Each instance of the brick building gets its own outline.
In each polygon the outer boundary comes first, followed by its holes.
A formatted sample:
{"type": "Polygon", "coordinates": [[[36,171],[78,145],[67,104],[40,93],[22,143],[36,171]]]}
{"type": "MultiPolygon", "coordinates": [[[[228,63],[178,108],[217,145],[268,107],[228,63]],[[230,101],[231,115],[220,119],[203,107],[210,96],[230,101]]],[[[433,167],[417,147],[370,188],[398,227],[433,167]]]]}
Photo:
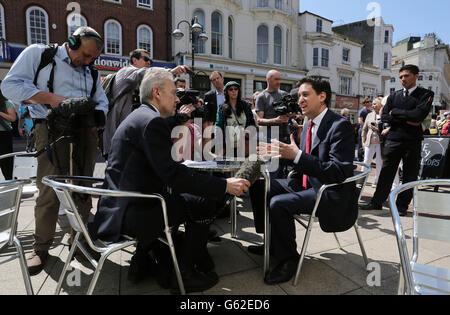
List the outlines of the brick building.
{"type": "Polygon", "coordinates": [[[0,57],[0,79],[4,78],[13,62],[24,48],[35,43],[62,43],[66,41],[70,33],[74,31],[77,27],[87,25],[94,28],[105,39],[105,49],[96,64],[104,75],[111,71],[116,71],[129,63],[128,53],[137,48],[143,48],[148,49],[156,65],[172,67],[171,38],[171,1],[139,0],[79,0],[75,2],[68,0],[48,0],[44,1],[22,0],[0,0],[0,39],[2,37],[0,57]]]}

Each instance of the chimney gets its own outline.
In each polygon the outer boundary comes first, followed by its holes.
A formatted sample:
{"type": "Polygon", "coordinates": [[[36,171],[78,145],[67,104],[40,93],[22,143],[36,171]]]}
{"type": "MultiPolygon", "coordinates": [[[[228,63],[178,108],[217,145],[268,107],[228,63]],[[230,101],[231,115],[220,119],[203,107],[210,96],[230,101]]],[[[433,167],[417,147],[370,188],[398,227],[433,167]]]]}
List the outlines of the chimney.
{"type": "Polygon", "coordinates": [[[435,46],[436,42],[436,35],[435,33],[431,33],[426,35],[425,34],[424,41],[424,48],[431,48],[435,46]]]}

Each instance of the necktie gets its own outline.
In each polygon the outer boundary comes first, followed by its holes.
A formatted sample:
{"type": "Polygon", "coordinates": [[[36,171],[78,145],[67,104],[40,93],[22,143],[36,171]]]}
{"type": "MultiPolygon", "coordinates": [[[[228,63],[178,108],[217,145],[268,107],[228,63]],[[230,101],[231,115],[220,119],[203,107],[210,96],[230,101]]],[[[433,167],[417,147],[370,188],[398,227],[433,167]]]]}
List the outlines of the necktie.
{"type": "Polygon", "coordinates": [[[404,94],[405,96],[406,99],[409,95],[409,91],[407,89],[404,94]]]}
{"type": "MultiPolygon", "coordinates": [[[[307,135],[306,152],[304,153],[309,154],[311,153],[312,143],[312,129],[314,125],[313,121],[311,121],[311,122],[308,129],[307,135]]],[[[306,190],[307,190],[308,177],[307,175],[303,175],[303,189],[306,190]]]]}

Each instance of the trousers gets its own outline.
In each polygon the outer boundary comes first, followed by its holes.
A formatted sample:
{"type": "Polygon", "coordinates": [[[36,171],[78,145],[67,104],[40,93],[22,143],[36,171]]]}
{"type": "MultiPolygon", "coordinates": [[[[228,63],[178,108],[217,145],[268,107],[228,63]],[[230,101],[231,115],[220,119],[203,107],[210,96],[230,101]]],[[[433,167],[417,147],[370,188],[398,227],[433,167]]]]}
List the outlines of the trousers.
{"type": "MultiPolygon", "coordinates": [[[[60,175],[65,176],[69,175],[71,166],[70,145],[70,141],[64,140],[55,145],[50,152],[43,153],[38,157],[37,178],[36,183],[39,190],[39,195],[36,200],[35,213],[35,225],[34,242],[33,247],[35,251],[48,251],[53,244],[60,203],[53,189],[47,186],[42,183],[42,178],[49,175],[60,175]]],[[[77,144],[74,147],[74,153],[72,157],[72,167],[73,171],[71,175],[76,176],[81,176],[92,177],[94,170],[96,159],[99,152],[97,147],[98,141],[97,131],[89,129],[84,129],[79,132],[77,144]]],[[[73,199],[84,221],[87,222],[92,205],[91,198],[84,195],[74,194],[73,199]]],[[[46,146],[49,141],[48,129],[46,121],[35,125],[36,149],[40,150],[46,146]]],[[[86,183],[78,183],[74,182],[74,184],[86,185],[86,183]]]]}
{"type": "MultiPolygon", "coordinates": [[[[11,132],[9,131],[0,131],[0,155],[2,155],[9,154],[13,152],[13,137],[11,132]]],[[[0,160],[0,167],[2,172],[5,179],[6,180],[10,180],[12,179],[14,158],[7,158],[9,159],[4,159],[0,160]]]]}

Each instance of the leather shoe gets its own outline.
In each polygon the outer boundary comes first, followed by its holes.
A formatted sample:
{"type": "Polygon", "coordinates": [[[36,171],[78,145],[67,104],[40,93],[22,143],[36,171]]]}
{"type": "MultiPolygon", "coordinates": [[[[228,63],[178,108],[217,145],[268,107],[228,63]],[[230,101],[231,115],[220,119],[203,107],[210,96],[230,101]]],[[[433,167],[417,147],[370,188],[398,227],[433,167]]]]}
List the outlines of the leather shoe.
{"type": "Polygon", "coordinates": [[[359,207],[360,210],[370,211],[375,210],[383,210],[383,209],[382,205],[376,204],[372,202],[371,202],[367,204],[360,204],[359,207]]]}
{"type": "Polygon", "coordinates": [[[249,246],[248,246],[247,250],[252,254],[260,256],[264,256],[264,245],[251,245],[249,246]]]}
{"type": "Polygon", "coordinates": [[[31,255],[26,259],[28,269],[30,276],[33,276],[39,274],[44,268],[49,256],[48,251],[33,251],[31,255]]]}
{"type": "Polygon", "coordinates": [[[128,279],[131,283],[136,284],[152,275],[152,274],[156,269],[156,264],[153,259],[150,258],[149,255],[138,253],[136,253],[132,258],[130,263],[130,267],[128,273],[128,279]]]}
{"type": "Polygon", "coordinates": [[[398,212],[400,217],[406,217],[408,214],[408,210],[403,210],[399,209],[398,212]]]}
{"type": "MultiPolygon", "coordinates": [[[[202,292],[207,290],[215,286],[219,281],[219,277],[215,272],[203,273],[199,272],[195,270],[192,270],[188,272],[182,272],[182,278],[184,286],[186,293],[202,292]]],[[[179,289],[177,280],[175,276],[172,278],[171,293],[174,294],[181,294],[179,289]]]]}
{"type": "Polygon", "coordinates": [[[291,258],[281,263],[271,272],[267,274],[264,280],[265,283],[269,285],[274,285],[284,283],[290,281],[294,275],[295,275],[298,263],[298,258],[291,258]]]}

